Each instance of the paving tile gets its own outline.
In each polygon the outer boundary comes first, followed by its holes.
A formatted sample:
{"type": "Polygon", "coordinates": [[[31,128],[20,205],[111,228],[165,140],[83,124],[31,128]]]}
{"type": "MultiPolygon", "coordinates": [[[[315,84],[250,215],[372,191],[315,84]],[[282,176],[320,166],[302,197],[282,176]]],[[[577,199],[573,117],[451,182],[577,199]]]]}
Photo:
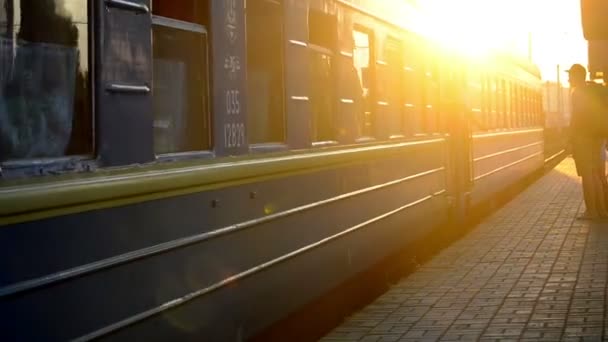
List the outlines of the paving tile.
{"type": "Polygon", "coordinates": [[[510,202],[490,216],[461,239],[455,242],[409,276],[403,279],[366,308],[354,314],[321,341],[510,341],[601,341],[604,336],[608,336],[608,318],[605,312],[608,289],[608,226],[574,219],[583,209],[580,180],[576,175],[573,160],[567,157],[555,170],[548,173],[510,202]]]}

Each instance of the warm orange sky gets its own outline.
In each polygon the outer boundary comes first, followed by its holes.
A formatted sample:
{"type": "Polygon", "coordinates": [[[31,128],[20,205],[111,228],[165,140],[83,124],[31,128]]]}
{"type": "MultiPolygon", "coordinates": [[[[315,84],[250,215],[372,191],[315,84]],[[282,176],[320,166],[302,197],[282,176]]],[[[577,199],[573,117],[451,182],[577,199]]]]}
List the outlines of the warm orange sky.
{"type": "Polygon", "coordinates": [[[528,35],[532,36],[532,59],[540,67],[543,79],[555,81],[558,63],[564,70],[574,63],[587,64],[587,46],[582,34],[580,19],[580,0],[412,0],[418,3],[431,19],[427,23],[441,23],[430,28],[437,37],[461,46],[469,46],[476,49],[481,45],[496,48],[505,48],[510,51],[524,56],[528,56],[528,35]]]}
{"type": "Polygon", "coordinates": [[[533,40],[533,59],[541,69],[544,79],[555,80],[556,64],[562,65],[562,70],[569,68],[571,64],[576,63],[587,65],[587,42],[583,39],[580,15],[580,0],[529,0],[528,2],[536,6],[536,14],[529,18],[533,40]]]}

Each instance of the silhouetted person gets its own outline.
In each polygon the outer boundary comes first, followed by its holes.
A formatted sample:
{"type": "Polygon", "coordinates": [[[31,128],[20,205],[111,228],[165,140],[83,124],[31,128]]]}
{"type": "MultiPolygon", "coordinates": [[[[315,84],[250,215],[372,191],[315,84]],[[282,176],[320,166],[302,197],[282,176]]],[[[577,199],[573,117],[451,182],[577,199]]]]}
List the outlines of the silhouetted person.
{"type": "Polygon", "coordinates": [[[572,149],[578,175],[582,178],[582,183],[584,199],[586,207],[586,212],[578,219],[590,219],[594,220],[608,217],[608,212],[606,206],[601,176],[601,151],[603,144],[603,139],[597,137],[594,130],[593,99],[590,95],[585,81],[586,77],[586,70],[581,64],[575,64],[568,70],[569,76],[569,81],[573,89],[571,95],[572,101],[572,113],[570,129],[572,149]]]}

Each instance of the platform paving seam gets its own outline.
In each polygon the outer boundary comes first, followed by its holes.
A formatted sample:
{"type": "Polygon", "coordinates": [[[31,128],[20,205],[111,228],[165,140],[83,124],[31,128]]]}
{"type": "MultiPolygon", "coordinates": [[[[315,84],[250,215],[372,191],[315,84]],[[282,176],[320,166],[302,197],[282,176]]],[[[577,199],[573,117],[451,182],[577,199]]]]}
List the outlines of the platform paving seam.
{"type": "Polygon", "coordinates": [[[608,291],[608,225],[575,220],[576,215],[583,211],[580,181],[576,176],[573,161],[569,158],[476,227],[464,237],[441,252],[412,274],[395,284],[373,303],[347,318],[341,326],[336,328],[321,341],[501,341],[516,340],[545,341],[576,340],[605,341],[608,331],[607,301],[608,291]]]}

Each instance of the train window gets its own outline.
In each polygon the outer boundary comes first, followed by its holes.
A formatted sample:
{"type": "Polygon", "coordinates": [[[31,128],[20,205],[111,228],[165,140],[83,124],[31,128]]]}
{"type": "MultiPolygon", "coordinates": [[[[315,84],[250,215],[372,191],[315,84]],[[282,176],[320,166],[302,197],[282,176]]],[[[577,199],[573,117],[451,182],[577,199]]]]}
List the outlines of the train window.
{"type": "Polygon", "coordinates": [[[533,90],[531,88],[529,92],[530,100],[530,125],[532,126],[536,125],[536,107],[535,109],[536,103],[535,94],[533,90]]]}
{"type": "Polygon", "coordinates": [[[353,53],[353,60],[354,66],[357,71],[363,94],[363,109],[362,113],[358,113],[359,117],[357,119],[359,130],[359,136],[367,138],[374,136],[375,130],[374,105],[373,95],[374,73],[374,63],[373,46],[370,34],[361,30],[354,30],[353,33],[354,48],[353,53]]]}
{"type": "Polygon", "coordinates": [[[489,79],[490,85],[490,122],[489,128],[494,129],[498,128],[498,100],[497,85],[496,78],[492,77],[489,79]]]}
{"type": "Polygon", "coordinates": [[[518,85],[514,85],[514,94],[513,98],[514,104],[514,116],[513,116],[515,124],[515,127],[519,128],[521,127],[520,110],[520,90],[518,85]]]}
{"type": "Polygon", "coordinates": [[[531,101],[531,124],[532,126],[536,126],[538,123],[538,114],[536,106],[537,101],[536,96],[536,92],[533,90],[530,91],[531,101]]]}
{"type": "Polygon", "coordinates": [[[494,85],[494,81],[492,77],[488,76],[487,80],[488,86],[488,129],[492,129],[495,128],[495,96],[494,94],[495,90],[494,85]]]}
{"type": "Polygon", "coordinates": [[[501,129],[499,128],[503,128],[502,107],[501,98],[502,98],[500,85],[501,87],[500,79],[495,79],[495,85],[496,89],[495,93],[496,111],[496,128],[501,129]]]}
{"type": "Polygon", "coordinates": [[[311,96],[310,96],[312,116],[312,138],[314,142],[336,141],[336,135],[335,110],[336,106],[334,64],[334,53],[337,42],[337,25],[335,16],[314,10],[310,10],[309,15],[309,32],[310,54],[311,62],[310,66],[311,78],[311,96]]]}
{"type": "Polygon", "coordinates": [[[531,126],[534,124],[534,114],[533,101],[534,103],[533,97],[532,90],[528,88],[527,93],[528,99],[527,103],[528,111],[528,125],[531,126]]]}
{"type": "Polygon", "coordinates": [[[536,100],[537,120],[537,125],[543,125],[543,121],[544,115],[542,105],[542,95],[538,92],[536,96],[536,100]]]}
{"type": "Polygon", "coordinates": [[[402,43],[397,39],[392,37],[388,37],[385,43],[385,55],[388,65],[388,69],[386,73],[388,79],[386,92],[388,93],[387,99],[389,103],[390,109],[388,121],[389,136],[395,137],[402,136],[404,128],[404,123],[402,103],[402,95],[401,90],[403,86],[402,67],[402,43]]]}
{"type": "Polygon", "coordinates": [[[508,126],[507,120],[506,101],[506,92],[505,81],[502,79],[500,79],[498,85],[499,102],[500,128],[507,128],[508,126]]]}
{"type": "Polygon", "coordinates": [[[511,99],[511,86],[509,81],[507,81],[503,80],[504,99],[505,111],[504,113],[505,117],[505,128],[512,128],[511,99]]]}
{"type": "Polygon", "coordinates": [[[521,119],[521,123],[522,127],[526,127],[527,125],[527,116],[526,95],[526,91],[525,87],[521,87],[520,99],[521,111],[520,109],[521,119]]]}
{"type": "Polygon", "coordinates": [[[13,0],[0,2],[0,162],[44,158],[52,158],[77,155],[91,155],[93,151],[93,134],[89,61],[89,22],[87,1],[67,2],[60,0],[13,0]]]}
{"type": "Polygon", "coordinates": [[[182,22],[191,23],[206,26],[209,24],[209,0],[152,0],[152,11],[154,15],[156,15],[181,21],[182,22]]]}
{"type": "Polygon", "coordinates": [[[535,126],[537,122],[536,113],[537,113],[536,108],[536,97],[535,93],[533,89],[530,89],[530,108],[531,118],[530,120],[531,126],[535,126]]]}
{"type": "Polygon", "coordinates": [[[153,42],[153,104],[154,126],[154,149],[156,154],[162,154],[206,150],[210,148],[209,105],[208,42],[207,28],[209,23],[208,1],[192,0],[152,0],[153,22],[152,36],[153,42]]]}
{"type": "Polygon", "coordinates": [[[508,91],[505,80],[501,80],[500,82],[501,96],[501,106],[502,124],[502,128],[506,128],[505,129],[509,127],[508,108],[507,95],[508,97],[508,91]]]}
{"type": "Polygon", "coordinates": [[[528,89],[529,103],[529,125],[533,127],[536,123],[535,114],[535,104],[534,93],[532,89],[528,89]]]}
{"type": "Polygon", "coordinates": [[[522,109],[523,117],[523,123],[525,127],[528,127],[530,123],[529,116],[530,116],[529,107],[529,100],[528,89],[524,87],[523,90],[522,94],[522,98],[523,110],[522,109]]]}
{"type": "Polygon", "coordinates": [[[524,113],[523,92],[523,87],[519,85],[517,87],[517,108],[518,110],[517,115],[518,125],[519,127],[523,127],[525,126],[524,117],[524,113]]]}
{"type": "Polygon", "coordinates": [[[531,101],[531,124],[532,126],[536,126],[538,122],[537,110],[536,105],[537,100],[536,97],[536,92],[533,90],[530,91],[531,101]]]}
{"type": "Polygon", "coordinates": [[[533,101],[532,90],[528,88],[527,90],[528,102],[527,100],[528,114],[528,126],[533,126],[534,124],[534,118],[533,101]]]}
{"type": "Polygon", "coordinates": [[[497,128],[502,129],[505,127],[504,112],[503,92],[502,85],[502,81],[499,77],[496,81],[496,86],[497,90],[496,94],[497,108],[497,128]]]}
{"type": "Polygon", "coordinates": [[[524,120],[525,126],[530,126],[530,115],[529,96],[529,92],[528,88],[524,88],[523,94],[523,98],[524,110],[523,109],[524,116],[524,120]]]}
{"type": "Polygon", "coordinates": [[[422,122],[422,94],[420,84],[421,84],[420,79],[423,73],[423,71],[420,65],[420,57],[416,51],[416,44],[408,44],[406,51],[403,84],[404,103],[406,120],[408,126],[407,128],[409,133],[417,133],[423,131],[422,122]]]}
{"type": "Polygon", "coordinates": [[[433,133],[438,132],[439,128],[438,108],[439,90],[438,67],[434,60],[427,64],[424,83],[425,85],[425,121],[426,125],[425,129],[427,133],[433,133]]]}
{"type": "Polygon", "coordinates": [[[470,74],[468,85],[471,92],[470,95],[470,103],[472,115],[473,128],[476,132],[483,128],[483,115],[482,104],[483,100],[482,95],[482,87],[480,75],[476,72],[470,74]]]}
{"type": "Polygon", "coordinates": [[[536,125],[536,95],[534,94],[534,90],[530,89],[530,126],[532,126],[536,125]]]}
{"type": "Polygon", "coordinates": [[[510,82],[509,89],[510,94],[509,99],[510,109],[509,116],[510,124],[511,128],[517,128],[517,110],[515,98],[516,98],[516,90],[515,86],[513,82],[510,82]]]}
{"type": "Polygon", "coordinates": [[[249,139],[251,143],[259,143],[280,142],[284,141],[284,105],[283,70],[282,11],[281,4],[268,0],[249,2],[247,8],[247,49],[248,115],[249,139]]]}
{"type": "Polygon", "coordinates": [[[518,117],[519,113],[518,102],[518,90],[517,85],[512,83],[511,86],[511,117],[512,125],[514,128],[518,128],[520,124],[519,121],[518,117]]]}
{"type": "Polygon", "coordinates": [[[492,124],[492,94],[491,79],[487,73],[482,76],[483,89],[484,109],[483,111],[484,115],[483,125],[485,130],[491,129],[493,127],[492,124]]]}

